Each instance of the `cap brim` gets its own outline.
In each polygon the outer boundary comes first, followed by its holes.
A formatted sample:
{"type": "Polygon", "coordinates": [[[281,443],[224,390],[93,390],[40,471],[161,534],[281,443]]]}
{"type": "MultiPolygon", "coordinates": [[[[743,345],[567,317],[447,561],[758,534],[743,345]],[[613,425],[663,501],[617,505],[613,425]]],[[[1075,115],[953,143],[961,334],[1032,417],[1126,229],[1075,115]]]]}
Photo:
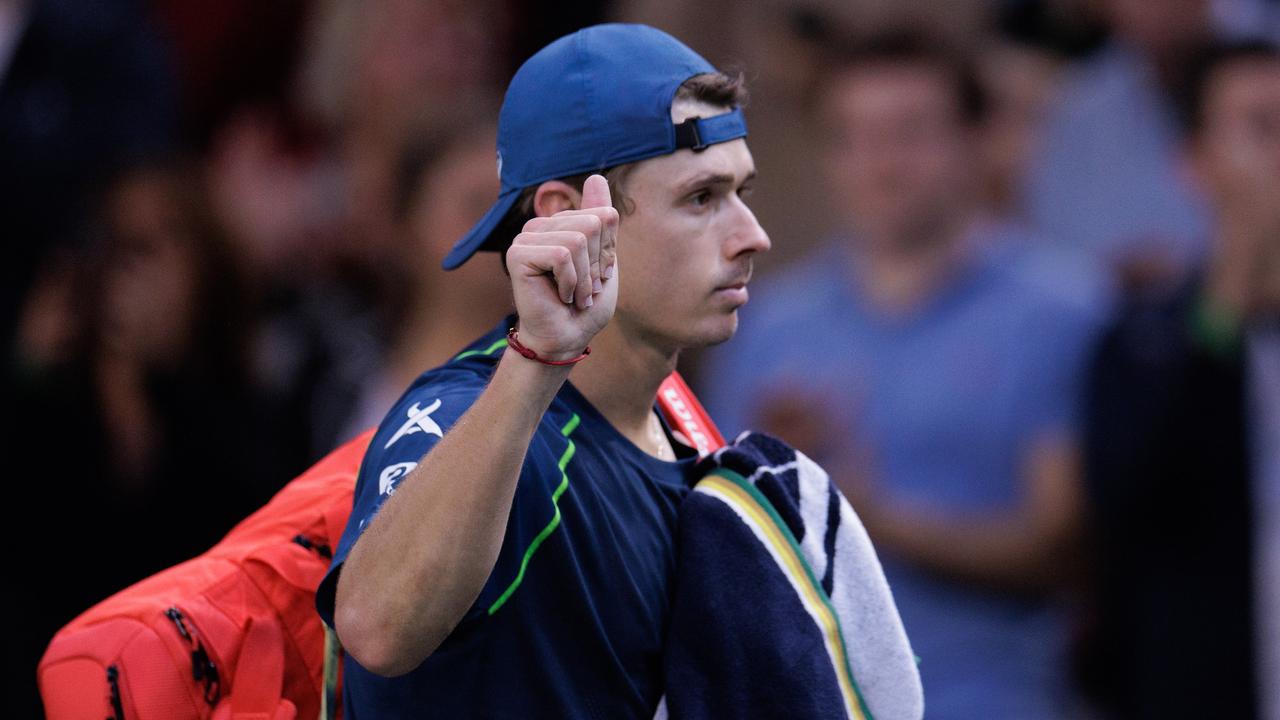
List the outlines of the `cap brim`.
{"type": "Polygon", "coordinates": [[[502,191],[497,200],[467,234],[456,243],[442,263],[444,270],[452,270],[462,265],[477,251],[496,248],[496,243],[491,243],[491,236],[498,225],[515,204],[521,193],[521,188],[516,187],[502,191]]]}

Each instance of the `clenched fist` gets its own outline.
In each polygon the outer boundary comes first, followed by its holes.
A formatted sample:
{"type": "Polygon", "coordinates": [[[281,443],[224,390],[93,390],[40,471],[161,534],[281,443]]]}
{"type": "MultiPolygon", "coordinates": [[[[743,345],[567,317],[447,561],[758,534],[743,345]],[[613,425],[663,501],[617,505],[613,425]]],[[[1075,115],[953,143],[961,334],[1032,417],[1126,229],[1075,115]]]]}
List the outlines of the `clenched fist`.
{"type": "Polygon", "coordinates": [[[512,282],[521,342],[547,359],[560,360],[576,357],[609,322],[616,306],[618,287],[616,244],[619,216],[612,204],[608,183],[602,175],[591,175],[583,186],[581,209],[563,211],[549,217],[537,217],[527,222],[507,252],[506,259],[512,282]]]}

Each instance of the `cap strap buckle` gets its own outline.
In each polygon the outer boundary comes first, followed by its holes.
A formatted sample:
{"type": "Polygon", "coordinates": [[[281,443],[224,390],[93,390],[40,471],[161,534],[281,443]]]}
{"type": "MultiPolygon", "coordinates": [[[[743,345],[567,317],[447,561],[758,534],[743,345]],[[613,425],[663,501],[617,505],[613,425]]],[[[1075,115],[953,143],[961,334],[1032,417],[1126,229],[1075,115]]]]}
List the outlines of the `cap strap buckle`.
{"type": "Polygon", "coordinates": [[[674,125],[676,148],[688,148],[698,153],[712,145],[747,136],[746,124],[741,108],[733,108],[731,111],[707,118],[691,117],[678,124],[674,125]]]}
{"type": "Polygon", "coordinates": [[[696,152],[704,151],[708,145],[704,143],[700,133],[698,123],[702,118],[698,116],[688,118],[675,126],[676,148],[688,148],[696,152]]]}

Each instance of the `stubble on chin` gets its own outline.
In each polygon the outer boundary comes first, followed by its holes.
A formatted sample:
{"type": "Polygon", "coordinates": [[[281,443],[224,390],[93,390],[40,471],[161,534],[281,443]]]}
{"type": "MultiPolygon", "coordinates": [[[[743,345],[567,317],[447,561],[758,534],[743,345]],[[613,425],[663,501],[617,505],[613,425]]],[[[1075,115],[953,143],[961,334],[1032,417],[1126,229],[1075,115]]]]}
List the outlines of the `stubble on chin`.
{"type": "Polygon", "coordinates": [[[728,341],[736,334],[739,322],[737,309],[728,312],[726,317],[716,319],[720,321],[714,325],[703,328],[691,339],[687,347],[694,348],[708,347],[721,344],[728,341]]]}

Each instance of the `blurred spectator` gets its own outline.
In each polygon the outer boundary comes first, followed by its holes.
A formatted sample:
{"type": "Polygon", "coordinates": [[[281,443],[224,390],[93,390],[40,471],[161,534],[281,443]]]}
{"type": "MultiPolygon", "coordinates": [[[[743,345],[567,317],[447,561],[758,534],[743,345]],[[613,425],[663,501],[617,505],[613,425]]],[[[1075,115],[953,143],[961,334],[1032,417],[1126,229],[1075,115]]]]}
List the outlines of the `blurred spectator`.
{"type": "Polygon", "coordinates": [[[344,236],[352,252],[378,264],[388,258],[394,232],[392,202],[398,153],[415,133],[437,131],[452,120],[451,109],[487,97],[498,89],[510,35],[503,0],[374,0],[322,0],[317,4],[301,75],[304,106],[332,133],[334,159],[342,190],[337,199],[344,203],[344,236]]]}
{"type": "Polygon", "coordinates": [[[397,197],[396,285],[401,295],[399,302],[402,308],[390,348],[378,369],[366,380],[343,435],[350,436],[381,421],[401,394],[423,370],[442,364],[510,310],[510,290],[496,267],[476,262],[446,273],[440,265],[450,249],[486,211],[499,186],[495,165],[496,129],[492,124],[493,111],[458,116],[449,128],[433,138],[420,138],[405,156],[397,197]]]}
{"type": "Polygon", "coordinates": [[[1135,299],[1106,335],[1096,359],[1088,391],[1086,468],[1097,537],[1098,598],[1092,676],[1107,707],[1119,718],[1259,717],[1280,718],[1280,51],[1273,45],[1253,43],[1224,46],[1200,56],[1188,97],[1188,164],[1213,210],[1206,269],[1174,294],[1135,299]]]}
{"type": "Polygon", "coordinates": [[[143,165],[112,180],[91,226],[98,239],[94,255],[78,266],[58,264],[42,279],[26,308],[17,401],[6,409],[20,420],[13,437],[15,507],[39,528],[35,541],[16,560],[19,578],[27,578],[18,607],[20,645],[31,662],[20,677],[29,678],[41,647],[63,623],[118,589],[207,549],[236,523],[267,500],[293,469],[281,466],[271,413],[256,398],[245,368],[245,334],[251,324],[234,262],[206,208],[195,175],[182,166],[143,165]]]}
{"type": "Polygon", "coordinates": [[[1209,0],[1103,0],[1102,9],[1113,39],[1072,71],[1048,128],[1042,154],[1032,167],[1027,183],[1028,200],[1034,224],[1051,241],[1088,250],[1128,288],[1174,284],[1203,257],[1206,217],[1202,196],[1191,186],[1177,159],[1182,133],[1175,110],[1188,58],[1213,38],[1209,0]]]}
{"type": "Polygon", "coordinates": [[[216,207],[244,244],[242,248],[266,302],[264,323],[255,341],[254,374],[295,420],[289,430],[318,457],[340,441],[371,376],[378,374],[391,340],[392,305],[403,279],[395,271],[404,265],[395,205],[397,172],[403,150],[416,137],[442,133],[456,118],[455,111],[488,96],[504,63],[508,38],[498,0],[476,3],[379,0],[371,4],[344,0],[323,0],[314,6],[299,74],[303,106],[320,129],[320,142],[297,148],[279,115],[255,106],[241,109],[214,135],[210,164],[216,207]]]}
{"type": "Polygon", "coordinates": [[[384,349],[387,278],[373,259],[383,251],[364,254],[360,243],[386,248],[388,238],[356,235],[346,219],[342,187],[325,153],[325,145],[303,149],[289,144],[278,115],[266,108],[242,108],[216,133],[207,163],[211,204],[226,227],[259,305],[256,325],[251,328],[251,370],[255,381],[288,418],[282,430],[287,446],[304,448],[304,459],[315,460],[332,448],[338,439],[339,424],[349,411],[358,387],[384,349]]]}
{"type": "Polygon", "coordinates": [[[1056,718],[1064,695],[1064,621],[1050,594],[1066,574],[1079,508],[1074,410],[1079,366],[1095,320],[1080,307],[1032,284],[992,246],[999,243],[982,211],[982,184],[973,180],[985,104],[968,65],[924,37],[880,38],[832,60],[821,88],[828,130],[825,173],[794,193],[829,193],[847,209],[842,234],[770,284],[745,308],[741,334],[711,357],[707,401],[729,434],[751,426],[789,439],[833,472],[874,538],[921,666],[929,718],[1056,718]]]}
{"type": "Polygon", "coordinates": [[[171,63],[167,50],[155,37],[143,5],[135,0],[80,2],[73,0],[0,0],[0,220],[4,239],[0,249],[0,351],[9,353],[18,313],[29,286],[48,252],[56,246],[71,243],[80,231],[88,198],[98,184],[127,162],[168,147],[175,133],[176,111],[171,63]]]}
{"type": "Polygon", "coordinates": [[[39,430],[52,438],[74,439],[80,408],[71,407],[66,418],[26,414],[29,388],[20,391],[12,365],[21,351],[34,343],[50,354],[67,354],[80,340],[61,309],[74,304],[71,277],[79,275],[74,253],[100,182],[128,163],[170,147],[175,135],[176,105],[171,62],[167,48],[155,37],[145,4],[137,0],[0,0],[0,359],[0,445],[13,466],[10,503],[23,528],[38,524],[43,528],[11,563],[18,570],[0,591],[0,606],[14,610],[17,630],[3,646],[3,670],[14,686],[3,701],[7,716],[40,717],[40,707],[34,681],[34,665],[54,629],[79,609],[74,604],[94,592],[71,587],[89,551],[73,553],[67,569],[54,568],[50,550],[86,536],[62,536],[67,510],[53,498],[75,497],[65,489],[78,487],[79,453],[45,452],[50,444],[28,446],[24,441],[42,419],[51,423],[39,430]],[[20,350],[18,325],[30,342],[20,350]]]}

